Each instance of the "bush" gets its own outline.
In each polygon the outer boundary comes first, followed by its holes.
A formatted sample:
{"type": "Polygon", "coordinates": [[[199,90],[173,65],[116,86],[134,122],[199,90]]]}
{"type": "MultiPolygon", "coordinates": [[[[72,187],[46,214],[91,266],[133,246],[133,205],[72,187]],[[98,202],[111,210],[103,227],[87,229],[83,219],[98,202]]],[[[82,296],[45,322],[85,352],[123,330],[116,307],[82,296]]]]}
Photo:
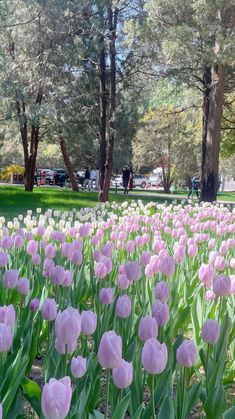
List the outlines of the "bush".
{"type": "Polygon", "coordinates": [[[22,175],[24,175],[24,173],[25,169],[21,166],[14,164],[10,164],[12,165],[9,165],[0,172],[0,179],[3,181],[9,181],[11,180],[11,176],[15,173],[22,175]]]}

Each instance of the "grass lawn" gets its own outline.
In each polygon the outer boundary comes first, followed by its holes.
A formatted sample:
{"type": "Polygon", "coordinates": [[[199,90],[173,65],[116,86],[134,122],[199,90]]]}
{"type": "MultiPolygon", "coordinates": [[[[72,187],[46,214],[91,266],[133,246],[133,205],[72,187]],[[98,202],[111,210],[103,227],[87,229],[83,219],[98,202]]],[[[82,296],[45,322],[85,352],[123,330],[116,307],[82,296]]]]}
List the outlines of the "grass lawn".
{"type": "MultiPolygon", "coordinates": [[[[75,193],[70,190],[63,188],[35,187],[34,192],[33,193],[25,192],[23,187],[19,186],[0,186],[0,216],[5,216],[8,220],[20,214],[25,214],[28,209],[35,211],[37,207],[45,211],[48,208],[64,210],[70,210],[74,208],[79,209],[83,207],[95,206],[98,201],[98,194],[94,192],[82,191],[75,193]]],[[[110,201],[122,202],[127,200],[136,199],[140,199],[146,202],[155,201],[160,202],[171,201],[178,198],[180,200],[186,197],[185,192],[181,191],[177,192],[173,195],[167,195],[160,191],[134,191],[129,195],[124,195],[120,189],[116,195],[113,190],[110,194],[110,201]]],[[[228,201],[235,201],[235,193],[220,193],[218,197],[219,200],[228,201]]]]}

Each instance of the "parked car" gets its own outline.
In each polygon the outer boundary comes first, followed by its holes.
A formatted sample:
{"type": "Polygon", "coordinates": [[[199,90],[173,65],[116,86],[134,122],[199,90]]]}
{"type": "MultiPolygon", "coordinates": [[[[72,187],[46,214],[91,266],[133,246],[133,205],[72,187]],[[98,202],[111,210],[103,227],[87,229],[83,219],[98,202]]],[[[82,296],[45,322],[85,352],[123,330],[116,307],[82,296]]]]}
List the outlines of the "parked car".
{"type": "Polygon", "coordinates": [[[155,175],[151,175],[149,178],[150,185],[153,187],[157,186],[160,187],[162,186],[162,178],[160,174],[155,174],[157,175],[153,174],[155,175]]]}
{"type": "Polygon", "coordinates": [[[111,186],[117,187],[121,187],[123,183],[122,180],[122,176],[120,175],[116,175],[118,176],[113,176],[111,179],[111,186]]]}
{"type": "Polygon", "coordinates": [[[143,189],[145,189],[148,183],[149,183],[149,179],[145,176],[140,174],[134,174],[133,179],[133,186],[134,188],[139,187],[143,189]]]}
{"type": "Polygon", "coordinates": [[[54,177],[54,182],[56,185],[60,185],[61,187],[64,186],[65,182],[68,178],[68,176],[67,172],[63,169],[55,169],[54,174],[55,172],[54,177]]]}

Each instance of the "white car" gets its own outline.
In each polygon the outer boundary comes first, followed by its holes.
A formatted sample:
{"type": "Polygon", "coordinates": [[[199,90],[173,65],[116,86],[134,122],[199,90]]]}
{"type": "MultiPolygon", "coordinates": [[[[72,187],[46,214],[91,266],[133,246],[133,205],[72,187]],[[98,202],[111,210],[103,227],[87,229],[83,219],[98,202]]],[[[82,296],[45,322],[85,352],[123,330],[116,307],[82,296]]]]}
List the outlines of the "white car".
{"type": "Polygon", "coordinates": [[[122,178],[122,176],[120,175],[116,176],[115,176],[111,178],[111,186],[117,187],[121,187],[123,183],[122,178]]]}
{"type": "Polygon", "coordinates": [[[133,177],[133,186],[134,188],[139,187],[143,189],[145,189],[148,184],[149,184],[149,180],[146,176],[138,174],[134,174],[133,177]]]}

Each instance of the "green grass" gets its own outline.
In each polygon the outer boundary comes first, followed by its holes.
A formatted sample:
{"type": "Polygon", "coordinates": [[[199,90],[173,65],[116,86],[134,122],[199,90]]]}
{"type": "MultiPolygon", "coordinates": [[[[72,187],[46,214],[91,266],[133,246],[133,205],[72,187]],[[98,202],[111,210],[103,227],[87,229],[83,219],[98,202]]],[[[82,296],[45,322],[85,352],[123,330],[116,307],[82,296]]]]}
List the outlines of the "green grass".
{"type": "MultiPolygon", "coordinates": [[[[28,209],[35,211],[37,207],[40,208],[44,211],[49,208],[62,210],[66,211],[75,208],[78,210],[83,207],[95,206],[98,201],[98,194],[94,192],[80,191],[78,193],[74,193],[70,190],[63,188],[58,188],[36,187],[35,188],[33,193],[25,192],[23,187],[19,186],[0,186],[0,216],[5,216],[8,220],[20,214],[25,214],[28,209]]],[[[186,197],[185,191],[177,191],[172,195],[167,195],[160,191],[134,191],[129,195],[123,195],[122,191],[119,189],[116,195],[114,190],[110,194],[110,201],[122,202],[127,200],[136,199],[140,199],[147,203],[151,201],[164,202],[167,200],[170,202],[174,199],[180,199],[186,197]]],[[[217,200],[230,201],[235,201],[235,193],[220,193],[217,200]]]]}

